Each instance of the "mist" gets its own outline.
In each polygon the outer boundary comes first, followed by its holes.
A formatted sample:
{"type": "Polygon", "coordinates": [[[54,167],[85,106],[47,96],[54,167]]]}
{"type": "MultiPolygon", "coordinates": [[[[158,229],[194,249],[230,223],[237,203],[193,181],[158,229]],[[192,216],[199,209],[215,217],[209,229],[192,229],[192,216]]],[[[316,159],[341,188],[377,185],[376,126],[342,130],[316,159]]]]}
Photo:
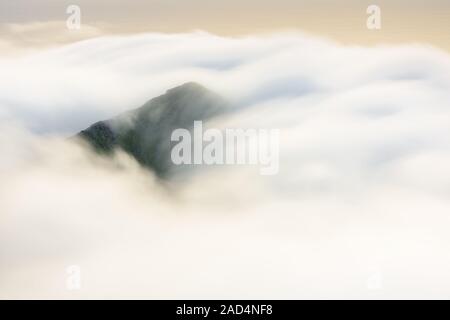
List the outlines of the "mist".
{"type": "Polygon", "coordinates": [[[448,298],[450,294],[448,235],[450,204],[450,56],[436,49],[419,45],[367,48],[346,46],[300,34],[280,34],[239,38],[224,38],[199,32],[179,35],[145,34],[129,37],[103,37],[15,58],[1,59],[0,89],[0,294],[0,298],[254,298],[448,298]],[[120,150],[111,158],[102,158],[67,137],[99,120],[136,107],[168,89],[187,81],[196,81],[217,92],[241,108],[229,116],[208,124],[218,128],[272,128],[280,130],[279,173],[274,176],[261,176],[256,168],[243,166],[203,167],[180,180],[161,181],[120,150]],[[66,288],[68,266],[80,266],[82,289],[73,291],[66,288]]]}

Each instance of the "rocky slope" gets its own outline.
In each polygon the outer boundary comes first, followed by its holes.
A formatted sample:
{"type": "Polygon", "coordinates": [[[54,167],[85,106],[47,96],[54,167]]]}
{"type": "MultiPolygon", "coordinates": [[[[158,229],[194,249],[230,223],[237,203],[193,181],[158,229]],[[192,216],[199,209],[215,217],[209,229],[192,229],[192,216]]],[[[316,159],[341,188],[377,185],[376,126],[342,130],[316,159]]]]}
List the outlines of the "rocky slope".
{"type": "Polygon", "coordinates": [[[85,130],[81,131],[77,136],[88,143],[98,152],[104,154],[110,154],[114,149],[119,148],[130,154],[142,165],[152,169],[161,177],[167,176],[172,165],[170,155],[172,143],[170,139],[173,130],[179,128],[191,129],[194,121],[199,120],[205,121],[211,118],[224,113],[227,109],[227,102],[218,95],[195,83],[187,83],[178,87],[168,90],[165,94],[150,100],[141,107],[121,114],[109,120],[97,122],[85,130]]]}

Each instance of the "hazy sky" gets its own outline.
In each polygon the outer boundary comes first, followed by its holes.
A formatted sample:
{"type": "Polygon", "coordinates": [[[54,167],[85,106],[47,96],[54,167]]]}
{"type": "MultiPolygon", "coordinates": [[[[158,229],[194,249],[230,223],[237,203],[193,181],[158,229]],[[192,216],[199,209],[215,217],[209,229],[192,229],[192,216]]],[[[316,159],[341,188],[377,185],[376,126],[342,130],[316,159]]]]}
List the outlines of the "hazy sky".
{"type": "MultiPolygon", "coordinates": [[[[450,1],[446,0],[380,0],[376,1],[346,0],[341,1],[321,0],[229,0],[225,1],[209,0],[152,0],[148,1],[132,0],[125,1],[115,0],[0,0],[0,24],[26,24],[40,22],[63,21],[67,18],[66,9],[69,4],[78,4],[82,11],[82,24],[99,27],[104,32],[183,32],[199,29],[222,35],[234,35],[269,32],[290,29],[298,29],[315,34],[331,37],[344,43],[359,44],[397,43],[414,42],[429,43],[450,50],[450,1]],[[366,8],[372,4],[380,5],[382,12],[382,29],[378,31],[368,30],[366,26],[366,8]]],[[[52,32],[50,40],[61,41],[61,33],[55,39],[52,32]]],[[[0,30],[0,35],[5,35],[5,31],[0,30]]]]}

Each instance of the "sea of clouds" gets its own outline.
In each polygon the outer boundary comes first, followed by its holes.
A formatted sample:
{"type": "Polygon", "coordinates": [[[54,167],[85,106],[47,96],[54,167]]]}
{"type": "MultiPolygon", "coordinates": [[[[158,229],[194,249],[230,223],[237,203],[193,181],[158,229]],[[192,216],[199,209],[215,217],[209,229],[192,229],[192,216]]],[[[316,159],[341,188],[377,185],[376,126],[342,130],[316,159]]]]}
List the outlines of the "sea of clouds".
{"type": "Polygon", "coordinates": [[[297,33],[227,38],[196,32],[187,34],[144,34],[122,37],[101,37],[19,56],[0,56],[0,298],[385,298],[450,297],[450,235],[450,55],[437,49],[418,45],[367,48],[343,45],[297,33]],[[219,127],[280,128],[280,174],[261,177],[255,167],[229,167],[197,171],[185,182],[161,182],[120,151],[112,160],[101,159],[66,138],[97,121],[139,106],[170,88],[193,80],[220,94],[243,110],[215,124],[219,127]],[[81,290],[67,290],[67,267],[74,265],[81,267],[81,290]]]}

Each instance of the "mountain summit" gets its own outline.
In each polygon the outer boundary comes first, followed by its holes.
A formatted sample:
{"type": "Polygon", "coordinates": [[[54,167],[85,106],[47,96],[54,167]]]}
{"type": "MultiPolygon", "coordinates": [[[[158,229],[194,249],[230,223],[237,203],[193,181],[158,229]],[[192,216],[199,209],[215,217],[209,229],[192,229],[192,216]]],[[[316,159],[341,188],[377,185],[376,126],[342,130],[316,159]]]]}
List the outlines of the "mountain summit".
{"type": "Polygon", "coordinates": [[[134,157],[140,164],[154,170],[158,176],[163,177],[167,175],[172,165],[170,158],[171,148],[171,133],[178,128],[182,128],[190,130],[196,120],[206,121],[211,118],[224,113],[227,109],[227,103],[223,98],[196,83],[190,82],[169,90],[163,95],[152,99],[139,108],[121,114],[111,119],[98,122],[79,133],[76,137],[80,138],[85,141],[101,154],[109,154],[118,148],[123,150],[134,157]]]}

